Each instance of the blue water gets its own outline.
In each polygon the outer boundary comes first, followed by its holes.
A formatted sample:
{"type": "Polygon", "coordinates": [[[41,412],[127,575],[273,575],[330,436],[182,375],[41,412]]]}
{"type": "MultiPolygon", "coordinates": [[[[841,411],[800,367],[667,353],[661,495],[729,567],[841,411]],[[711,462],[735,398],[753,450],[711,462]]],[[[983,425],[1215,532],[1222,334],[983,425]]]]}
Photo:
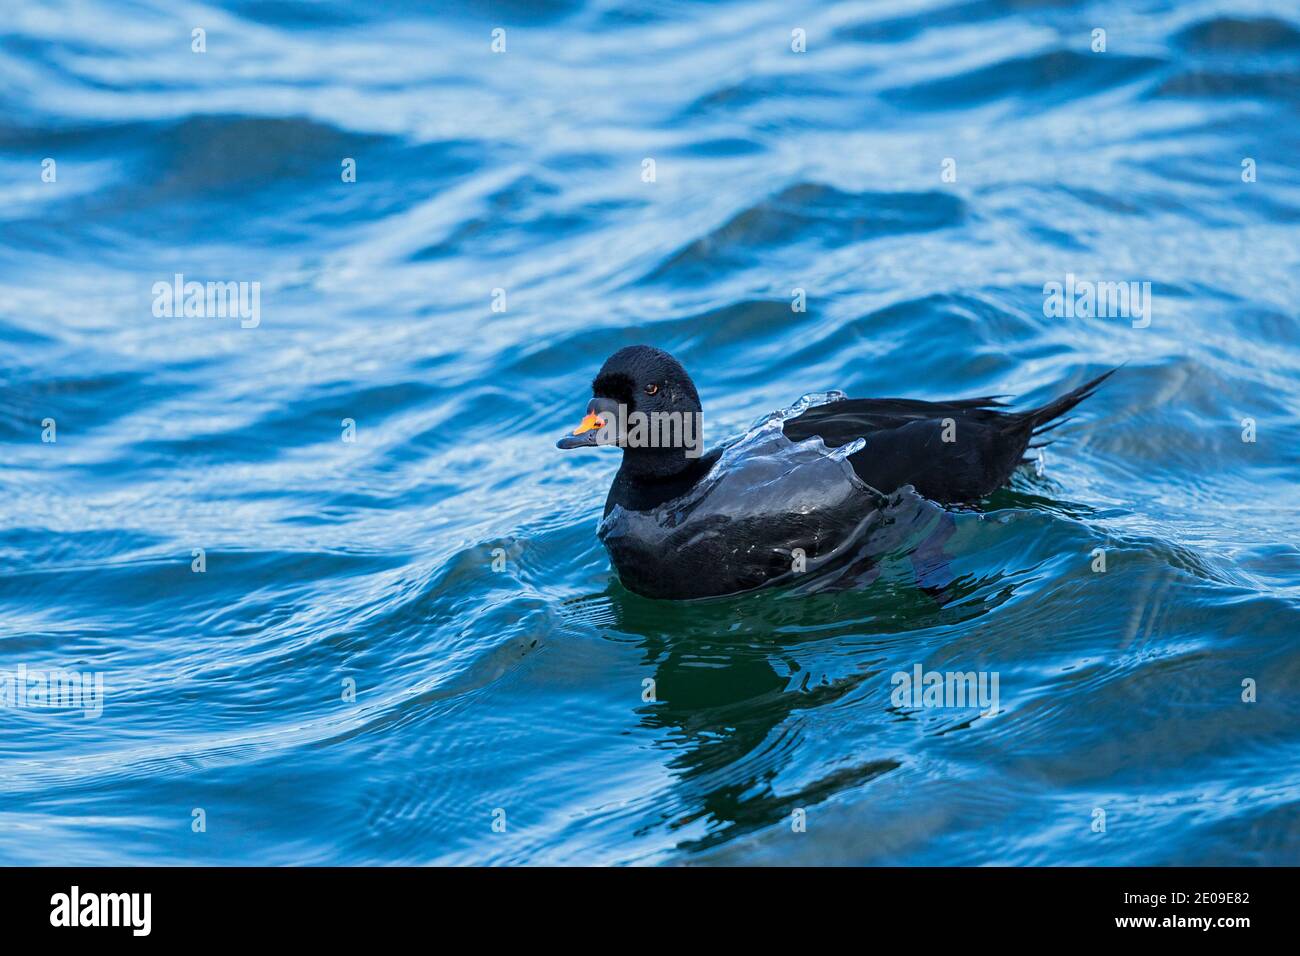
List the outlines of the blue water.
{"type": "Polygon", "coordinates": [[[0,47],[0,675],[71,670],[103,679],[102,709],[8,704],[0,713],[0,863],[456,863],[1275,864],[1300,862],[1300,311],[1300,7],[1280,2],[631,3],[167,3],[8,3],[0,47]],[[917,587],[902,556],[868,586],[819,595],[773,591],[687,605],[641,599],[621,587],[595,534],[617,451],[557,452],[553,440],[578,421],[603,358],[637,341],[668,348],[695,375],[712,443],[809,391],[938,399],[1004,393],[1037,404],[1111,366],[1127,363],[1005,492],[960,515],[949,550],[957,597],[944,605],[917,587]],[[891,675],[915,667],[999,674],[999,709],[895,707],[891,675]],[[1151,283],[1152,318],[1045,316],[1043,284],[1066,278],[1151,283]],[[154,284],[185,280],[260,283],[258,318],[156,316],[154,284]]]}

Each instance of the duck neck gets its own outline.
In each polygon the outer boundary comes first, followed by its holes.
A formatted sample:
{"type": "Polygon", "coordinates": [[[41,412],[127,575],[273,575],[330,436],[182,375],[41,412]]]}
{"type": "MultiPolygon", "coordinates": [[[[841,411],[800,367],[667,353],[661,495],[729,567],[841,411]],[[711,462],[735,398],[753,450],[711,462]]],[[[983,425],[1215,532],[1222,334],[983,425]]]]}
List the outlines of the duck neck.
{"type": "Polygon", "coordinates": [[[625,449],[622,464],[614,480],[606,506],[606,515],[616,503],[629,510],[644,511],[687,493],[709,470],[718,458],[719,449],[697,457],[688,457],[682,449],[625,449]]]}
{"type": "Polygon", "coordinates": [[[630,448],[624,450],[620,473],[633,481],[653,483],[659,481],[670,481],[691,470],[692,465],[700,459],[688,457],[684,448],[630,448]]]}

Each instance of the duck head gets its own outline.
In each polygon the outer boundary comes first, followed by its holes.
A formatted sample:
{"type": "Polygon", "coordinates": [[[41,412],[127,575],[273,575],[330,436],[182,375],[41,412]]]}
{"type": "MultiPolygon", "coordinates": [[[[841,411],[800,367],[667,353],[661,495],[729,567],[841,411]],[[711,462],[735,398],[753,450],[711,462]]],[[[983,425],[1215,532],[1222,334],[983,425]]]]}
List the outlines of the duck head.
{"type": "Polygon", "coordinates": [[[696,387],[682,365],[666,351],[641,344],[621,349],[608,358],[591,384],[593,396],[579,425],[556,443],[562,449],[611,444],[624,449],[623,469],[631,475],[673,475],[699,457],[703,448],[702,409],[696,387]]]}

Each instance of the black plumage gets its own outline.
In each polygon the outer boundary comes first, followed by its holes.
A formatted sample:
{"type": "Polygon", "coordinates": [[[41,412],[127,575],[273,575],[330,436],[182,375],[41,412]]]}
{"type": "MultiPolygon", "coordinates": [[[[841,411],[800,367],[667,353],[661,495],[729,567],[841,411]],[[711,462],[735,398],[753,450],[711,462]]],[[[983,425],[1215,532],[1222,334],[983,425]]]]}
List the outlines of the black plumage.
{"type": "Polygon", "coordinates": [[[885,493],[909,483],[920,494],[940,504],[969,503],[986,496],[1007,483],[1016,467],[1028,460],[1024,456],[1033,438],[1057,426],[1052,423],[1092,394],[1115,370],[1111,370],[1041,407],[1023,412],[1010,412],[996,396],[941,402],[891,398],[844,400],[816,406],[784,424],[784,434],[794,442],[818,435],[832,449],[865,437],[867,447],[848,457],[862,481],[885,493]]]}
{"type": "MultiPolygon", "coordinates": [[[[846,540],[861,536],[890,506],[886,498],[907,485],[929,502],[946,505],[976,502],[1006,484],[1036,438],[1060,424],[1060,418],[1092,394],[1114,369],[1038,408],[1013,412],[996,396],[935,403],[910,399],[841,399],[811,406],[780,421],[780,432],[730,450],[731,442],[707,452],[685,447],[634,447],[612,426],[641,414],[702,415],[698,393],[686,370],[668,353],[646,346],[622,348],[608,359],[593,382],[593,394],[583,426],[557,443],[564,448],[610,443],[621,444],[625,456],[607,497],[601,536],[626,586],[655,597],[691,597],[729,593],[787,578],[794,550],[817,561],[843,551],[846,540]],[[847,455],[847,465],[826,452],[861,440],[866,444],[847,455]],[[807,441],[818,438],[822,452],[808,452],[807,441]],[[725,480],[733,473],[744,473],[744,480],[725,480]]],[[[876,524],[898,523],[893,513],[876,524]]]]}

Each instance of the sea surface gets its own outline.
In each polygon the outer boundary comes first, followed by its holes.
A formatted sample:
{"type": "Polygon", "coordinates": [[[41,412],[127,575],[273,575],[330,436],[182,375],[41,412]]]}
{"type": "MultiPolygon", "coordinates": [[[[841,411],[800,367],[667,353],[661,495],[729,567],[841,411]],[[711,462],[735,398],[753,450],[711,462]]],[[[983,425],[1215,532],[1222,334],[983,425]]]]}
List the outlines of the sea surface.
{"type": "Polygon", "coordinates": [[[1293,2],[630,2],[45,2],[4,4],[0,40],[0,859],[2,864],[1298,864],[1300,845],[1300,6],[1293,2]],[[637,342],[671,350],[698,382],[710,444],[812,391],[940,399],[1003,393],[1025,408],[1122,364],[1007,491],[953,515],[948,600],[919,587],[906,554],[889,555],[872,584],[815,594],[781,589],[687,604],[642,599],[621,586],[595,533],[619,452],[554,448],[583,414],[593,373],[613,350],[637,342]],[[900,705],[894,674],[996,675],[997,707],[900,705]],[[1045,308],[1051,283],[1150,282],[1147,317],[1045,308]],[[178,281],[244,283],[246,311],[226,316],[168,300],[178,281]],[[81,675],[81,698],[50,691],[55,672],[81,675]]]}

